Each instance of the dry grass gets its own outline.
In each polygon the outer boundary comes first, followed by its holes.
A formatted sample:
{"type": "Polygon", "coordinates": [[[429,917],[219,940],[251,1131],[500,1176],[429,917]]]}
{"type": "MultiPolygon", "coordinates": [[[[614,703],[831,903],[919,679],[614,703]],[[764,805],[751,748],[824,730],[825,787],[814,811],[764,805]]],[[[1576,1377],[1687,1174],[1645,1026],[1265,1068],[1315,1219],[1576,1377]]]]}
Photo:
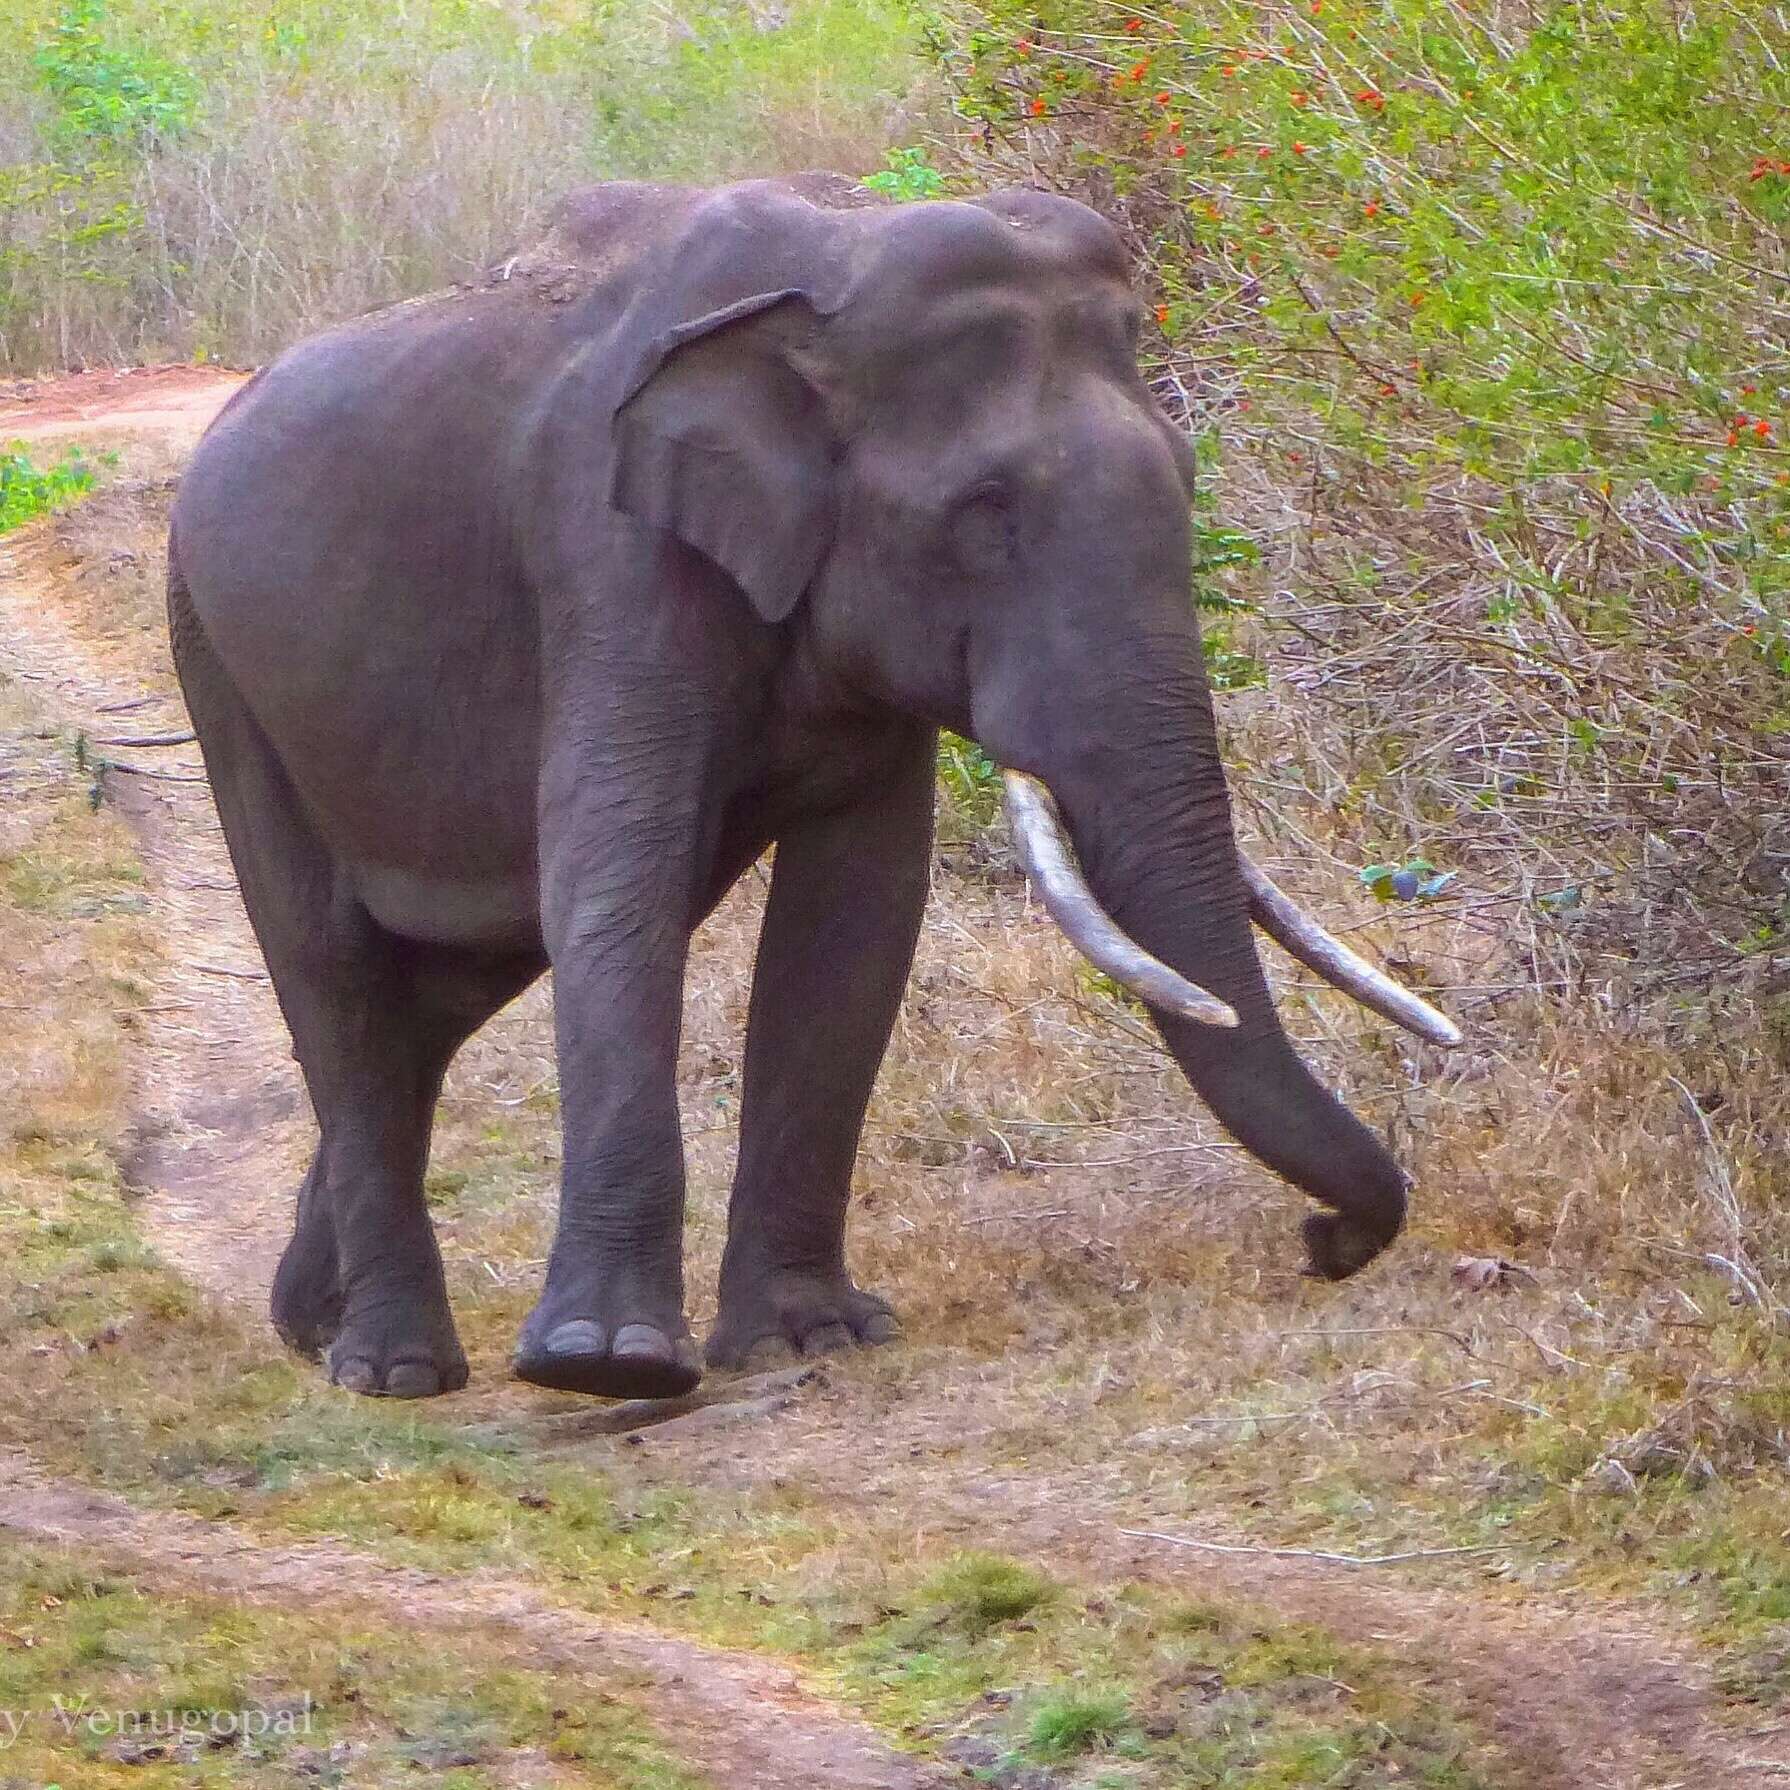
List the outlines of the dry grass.
{"type": "Polygon", "coordinates": [[[388,9],[358,0],[329,0],[274,19],[205,6],[115,1],[95,29],[56,49],[55,24],[80,10],[57,0],[29,0],[0,31],[0,371],[195,357],[254,365],[303,334],[386,301],[469,277],[538,230],[547,207],[567,189],[596,178],[718,179],[820,166],[871,168],[916,114],[910,21],[895,0],[801,0],[760,11],[728,5],[592,14],[582,6],[476,7],[422,0],[396,29],[388,9]],[[173,116],[159,127],[114,125],[89,96],[138,116],[159,92],[173,116]],[[54,71],[33,63],[46,49],[86,85],[59,89],[54,71]]]}
{"type": "MultiPolygon", "coordinates": [[[[1390,1131],[1418,1176],[1413,1235],[1359,1283],[1319,1288],[1295,1276],[1298,1202],[1215,1131],[1147,1030],[1093,986],[988,837],[945,849],[916,973],[874,1105],[860,1168],[854,1251],[864,1278],[898,1300],[914,1342],[854,1370],[897,1426],[1050,1472],[1097,1466],[1132,1515],[1186,1516],[1195,1460],[1201,1497],[1274,1538],[1345,1546],[1520,1538],[1512,1571],[1643,1587],[1695,1555],[1704,1565],[1667,1594],[1768,1615],[1790,1586],[1761,1562],[1786,1470],[1782,1275],[1789,1250],[1779,1089],[1788,1061],[1784,1010],[1732,988],[1623,1007],[1538,990],[1450,995],[1474,1036],[1461,1053],[1416,1052],[1330,994],[1286,979],[1282,1008],[1336,1084],[1390,1131]],[[1530,1272],[1480,1292],[1454,1284],[1449,1269],[1461,1255],[1507,1258],[1530,1272]],[[1632,1489],[1606,1495],[1594,1473],[1605,1456],[1651,1461],[1632,1489]]],[[[532,1301],[551,1229],[559,1145],[549,995],[543,987],[516,1004],[461,1055],[444,1101],[430,1185],[478,1386],[500,1382],[516,1322],[532,1301]]],[[[736,1131],[740,1049],[763,876],[751,874],[698,937],[689,982],[681,1082],[690,1165],[692,1317],[709,1319],[736,1131]]],[[[57,522],[88,636],[155,674],[158,487],[139,481],[57,522]]],[[[1331,918],[1364,917],[1371,947],[1436,983],[1520,976],[1521,942],[1488,927],[1498,911],[1387,910],[1317,882],[1308,858],[1292,868],[1331,918]]]]}

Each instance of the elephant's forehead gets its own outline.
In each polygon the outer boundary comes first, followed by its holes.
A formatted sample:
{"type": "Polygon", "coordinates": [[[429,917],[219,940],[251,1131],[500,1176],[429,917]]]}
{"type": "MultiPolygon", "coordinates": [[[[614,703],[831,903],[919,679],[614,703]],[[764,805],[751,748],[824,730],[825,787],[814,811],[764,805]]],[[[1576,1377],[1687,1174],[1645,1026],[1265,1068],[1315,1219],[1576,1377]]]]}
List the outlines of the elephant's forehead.
{"type": "Polygon", "coordinates": [[[1125,282],[1129,270],[1119,235],[1097,213],[1074,201],[1040,193],[1014,192],[993,195],[973,203],[931,202],[862,214],[866,238],[861,249],[862,289],[871,298],[880,291],[938,291],[1009,280],[1022,284],[1063,274],[1093,281],[1125,282]]]}

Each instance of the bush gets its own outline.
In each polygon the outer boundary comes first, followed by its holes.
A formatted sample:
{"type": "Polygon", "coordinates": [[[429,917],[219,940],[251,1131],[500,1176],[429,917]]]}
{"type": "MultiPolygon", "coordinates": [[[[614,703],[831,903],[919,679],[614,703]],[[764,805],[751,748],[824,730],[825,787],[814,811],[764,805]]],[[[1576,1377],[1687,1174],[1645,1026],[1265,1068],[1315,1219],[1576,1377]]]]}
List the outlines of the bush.
{"type": "Polygon", "coordinates": [[[1586,947],[1613,974],[1648,940],[1649,975],[1674,982],[1733,968],[1790,940],[1790,846],[1782,816],[1790,769],[1790,371],[1775,348],[1790,308],[1790,148],[1763,135],[1790,107],[1790,76],[1766,29],[1741,8],[1688,16],[1647,0],[1590,9],[1549,0],[1449,9],[1421,0],[1208,1],[1140,14],[1092,0],[979,0],[965,44],[940,58],[965,122],[950,173],[960,185],[1019,179],[1086,197],[1125,229],[1153,288],[1152,373],[1163,402],[1201,437],[1218,474],[1217,512],[1262,550],[1208,580],[1236,605],[1221,640],[1280,689],[1228,702],[1235,746],[1273,785],[1257,823],[1363,864],[1420,862],[1472,872],[1445,886],[1448,900],[1512,900],[1537,943],[1519,977],[1533,988],[1570,981],[1586,947]]]}

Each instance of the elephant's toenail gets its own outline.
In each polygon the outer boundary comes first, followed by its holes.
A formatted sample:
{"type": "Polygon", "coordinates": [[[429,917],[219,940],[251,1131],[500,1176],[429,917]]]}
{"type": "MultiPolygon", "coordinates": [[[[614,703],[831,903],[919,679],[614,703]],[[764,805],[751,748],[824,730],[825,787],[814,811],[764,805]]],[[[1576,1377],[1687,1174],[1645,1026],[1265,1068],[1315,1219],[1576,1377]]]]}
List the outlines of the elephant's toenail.
{"type": "Polygon", "coordinates": [[[866,1344],[879,1345],[898,1340],[902,1335],[902,1328],[898,1319],[891,1313],[875,1313],[865,1320],[862,1327],[862,1339],[866,1344]]]}
{"type": "Polygon", "coordinates": [[[549,1334],[543,1345],[543,1352],[548,1355],[564,1357],[577,1356],[600,1357],[606,1352],[607,1339],[603,1327],[592,1320],[575,1320],[560,1325],[549,1334]]]}
{"type": "Polygon", "coordinates": [[[665,1360],[671,1355],[669,1340],[664,1332],[650,1325],[635,1323],[621,1326],[617,1331],[611,1353],[616,1359],[665,1360]]]}
{"type": "Polygon", "coordinates": [[[853,1346],[857,1339],[849,1326],[845,1323],[836,1321],[821,1325],[808,1332],[803,1339],[802,1354],[810,1356],[837,1353],[853,1346]]]}
{"type": "Polygon", "coordinates": [[[351,1357],[332,1365],[332,1376],[336,1384],[352,1392],[370,1395],[378,1390],[378,1375],[373,1364],[364,1358],[351,1357]]]}
{"type": "Polygon", "coordinates": [[[387,1373],[385,1389],[388,1396],[400,1398],[419,1398],[435,1396],[442,1390],[440,1376],[434,1365],[417,1362],[403,1362],[392,1367],[387,1373]]]}

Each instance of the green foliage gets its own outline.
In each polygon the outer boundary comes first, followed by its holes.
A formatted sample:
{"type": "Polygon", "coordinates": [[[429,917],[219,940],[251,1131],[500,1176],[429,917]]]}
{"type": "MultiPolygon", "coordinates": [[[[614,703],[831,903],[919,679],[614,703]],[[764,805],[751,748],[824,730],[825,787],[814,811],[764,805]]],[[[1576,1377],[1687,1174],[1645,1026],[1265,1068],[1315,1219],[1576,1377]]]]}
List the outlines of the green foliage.
{"type": "MultiPolygon", "coordinates": [[[[1753,522],[1781,541],[1790,385],[1762,327],[1789,279],[1790,165],[1766,153],[1760,121],[1790,106],[1790,71],[1738,11],[1688,25],[1654,6],[1541,6],[1528,34],[1418,0],[1346,0],[1310,9],[1207,0],[1131,18],[1096,0],[990,0],[955,70],[965,113],[995,133],[1051,134],[1046,152],[1111,182],[1155,231],[1163,339],[1222,346],[1242,377],[1229,410],[1268,398],[1283,419],[1297,398],[1323,425],[1302,444],[1289,429],[1281,457],[1295,481],[1330,443],[1521,479],[1572,477],[1599,491],[1639,477],[1684,494],[1712,482],[1730,499],[1769,500],[1753,522]]],[[[1782,550],[1754,555],[1746,581],[1778,597],[1789,582],[1782,550]]]]}
{"type": "Polygon", "coordinates": [[[865,177],[862,185],[899,201],[926,200],[942,196],[945,190],[944,176],[929,163],[924,146],[894,149],[889,152],[886,169],[865,177]]]}
{"type": "Polygon", "coordinates": [[[1359,881],[1380,902],[1433,900],[1445,893],[1454,880],[1454,872],[1438,873],[1434,864],[1425,857],[1411,857],[1400,863],[1377,863],[1366,866],[1359,873],[1359,881]]]}
{"type": "Polygon", "coordinates": [[[939,735],[938,762],[940,784],[956,818],[971,828],[989,827],[1001,812],[1000,769],[977,744],[947,730],[939,735]]]}
{"type": "Polygon", "coordinates": [[[94,486],[96,474],[93,464],[77,450],[68,450],[50,466],[39,469],[21,447],[0,454],[0,534],[77,500],[94,486]]]}
{"type": "Polygon", "coordinates": [[[140,146],[181,133],[191,121],[196,97],[193,81],[177,65],[143,47],[109,41],[107,0],[64,0],[35,56],[35,66],[58,111],[58,132],[64,141],[140,146]]]}

